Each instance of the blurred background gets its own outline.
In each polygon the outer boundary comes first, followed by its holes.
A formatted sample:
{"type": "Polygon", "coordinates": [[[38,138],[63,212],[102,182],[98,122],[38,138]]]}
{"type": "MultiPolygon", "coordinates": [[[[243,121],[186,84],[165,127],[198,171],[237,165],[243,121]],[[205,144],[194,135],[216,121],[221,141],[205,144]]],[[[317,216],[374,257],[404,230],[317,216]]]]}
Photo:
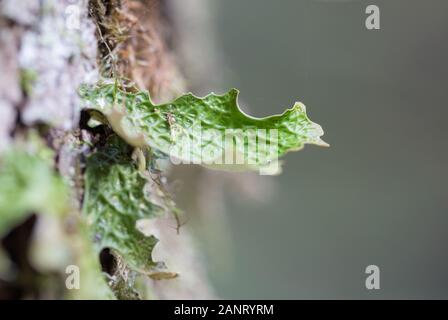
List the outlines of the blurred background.
{"type": "MultiPolygon", "coordinates": [[[[289,299],[306,298],[448,298],[448,236],[447,153],[448,49],[448,2],[443,0],[348,1],[248,0],[213,0],[210,4],[209,30],[196,30],[200,33],[212,34],[217,58],[223,68],[205,72],[210,80],[195,93],[223,92],[233,87],[240,88],[243,109],[258,117],[281,112],[298,100],[306,104],[310,118],[323,126],[330,149],[307,146],[303,151],[286,155],[283,175],[272,177],[256,177],[248,175],[211,173],[199,187],[194,180],[184,179],[182,190],[202,191],[214,219],[192,214],[190,223],[199,232],[198,242],[206,254],[208,271],[219,296],[226,298],[289,299]],[[368,4],[378,5],[381,11],[381,30],[365,29],[365,9],[368,4]],[[381,269],[381,290],[365,289],[365,268],[373,263],[381,269]],[[224,194],[206,186],[221,183],[224,194]]],[[[179,202],[191,212],[192,202],[185,196],[179,202]]],[[[186,176],[199,169],[186,168],[186,176]]]]}

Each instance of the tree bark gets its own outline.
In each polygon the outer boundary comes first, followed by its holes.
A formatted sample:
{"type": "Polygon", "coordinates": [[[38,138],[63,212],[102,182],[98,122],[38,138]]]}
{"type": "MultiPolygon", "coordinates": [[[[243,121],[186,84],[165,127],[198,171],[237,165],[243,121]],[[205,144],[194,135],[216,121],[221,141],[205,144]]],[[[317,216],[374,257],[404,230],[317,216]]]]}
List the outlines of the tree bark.
{"type": "MultiPolygon", "coordinates": [[[[70,183],[73,206],[81,213],[83,190],[82,175],[84,156],[90,151],[82,141],[92,141],[96,137],[79,127],[83,120],[78,89],[81,84],[93,84],[102,76],[116,76],[125,77],[136,83],[139,88],[149,90],[154,101],[167,101],[186,89],[186,84],[175,61],[172,43],[174,39],[173,26],[177,13],[173,12],[174,2],[159,0],[54,0],[32,1],[0,0],[0,154],[26,132],[35,129],[55,152],[55,169],[70,183]]],[[[146,297],[158,299],[182,299],[209,298],[213,296],[200,255],[195,245],[195,241],[188,228],[182,228],[178,236],[169,219],[160,219],[152,230],[160,240],[154,253],[156,259],[163,259],[170,269],[180,274],[179,278],[168,280],[146,280],[146,297]]],[[[65,297],[64,293],[57,290],[48,295],[45,288],[38,288],[31,297],[40,298],[44,297],[57,298],[65,297]]],[[[15,295],[5,286],[0,286],[0,297],[30,297],[25,289],[15,295]]],[[[50,270],[61,275],[65,270],[50,270]]],[[[44,225],[43,230],[53,229],[50,225],[44,225]]],[[[39,221],[46,222],[37,215],[39,221]]]]}

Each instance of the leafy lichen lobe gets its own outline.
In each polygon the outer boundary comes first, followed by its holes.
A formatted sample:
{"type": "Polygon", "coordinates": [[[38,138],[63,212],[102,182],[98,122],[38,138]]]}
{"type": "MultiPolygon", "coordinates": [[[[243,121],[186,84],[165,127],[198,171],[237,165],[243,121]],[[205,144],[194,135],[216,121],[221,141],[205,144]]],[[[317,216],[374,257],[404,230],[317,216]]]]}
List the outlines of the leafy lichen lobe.
{"type": "Polygon", "coordinates": [[[203,164],[223,164],[230,145],[226,143],[230,133],[232,141],[233,152],[242,156],[246,168],[257,168],[276,160],[287,152],[301,150],[305,144],[328,146],[321,138],[323,134],[322,128],[307,117],[305,105],[298,102],[282,114],[263,118],[254,118],[243,113],[238,106],[238,90],[234,89],[223,95],[211,94],[202,98],[197,97],[190,93],[186,94],[167,104],[155,105],[146,91],[139,91],[132,87],[120,87],[114,82],[102,82],[93,87],[83,87],[81,91],[88,109],[98,111],[103,114],[115,132],[129,143],[137,146],[146,145],[188,163],[203,164]]]}

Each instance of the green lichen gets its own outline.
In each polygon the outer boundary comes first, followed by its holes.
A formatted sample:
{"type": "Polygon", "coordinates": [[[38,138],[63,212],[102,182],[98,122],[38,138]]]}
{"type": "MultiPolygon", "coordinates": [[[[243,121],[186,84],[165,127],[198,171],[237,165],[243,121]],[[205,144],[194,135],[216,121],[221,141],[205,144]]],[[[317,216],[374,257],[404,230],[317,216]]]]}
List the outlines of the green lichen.
{"type": "Polygon", "coordinates": [[[29,214],[36,212],[55,215],[62,215],[67,209],[67,189],[61,178],[53,171],[48,158],[51,153],[48,149],[30,148],[26,150],[22,148],[17,148],[6,151],[2,156],[0,160],[0,236],[7,232],[10,228],[24,220],[29,214]]]}
{"type": "MultiPolygon", "coordinates": [[[[297,103],[282,114],[259,119],[248,116],[240,110],[237,102],[238,91],[234,89],[223,95],[212,94],[202,98],[189,94],[184,95],[169,104],[155,105],[146,91],[140,91],[132,86],[119,86],[115,81],[103,81],[94,86],[83,86],[80,91],[85,105],[91,116],[88,126],[108,125],[115,131],[87,159],[85,177],[85,196],[83,209],[98,253],[105,248],[111,249],[117,261],[121,263],[124,270],[130,269],[133,276],[140,273],[158,279],[174,277],[175,273],[167,272],[164,264],[152,260],[152,252],[158,240],[152,235],[146,235],[136,227],[139,220],[156,218],[167,211],[177,212],[172,202],[154,180],[150,172],[156,154],[185,162],[216,167],[220,169],[258,169],[277,162],[278,158],[288,152],[302,149],[305,144],[328,146],[321,138],[323,131],[320,126],[309,120],[304,105],[297,103]],[[232,159],[243,158],[243,163],[233,163],[228,167],[229,147],[232,159]],[[230,137],[231,145],[226,145],[228,130],[238,131],[230,137]]],[[[111,282],[117,296],[136,298],[136,292],[130,282],[118,274],[118,278],[111,282]]]]}
{"type": "Polygon", "coordinates": [[[172,273],[164,273],[165,267],[162,262],[156,262],[152,260],[152,251],[158,240],[153,236],[145,236],[137,227],[137,221],[159,217],[165,212],[164,208],[154,203],[151,193],[148,187],[151,183],[151,177],[140,170],[132,158],[133,148],[117,136],[113,135],[108,140],[105,145],[101,147],[87,159],[85,178],[85,196],[83,209],[92,233],[92,237],[98,252],[105,248],[111,249],[118,253],[129,266],[133,270],[155,278],[161,273],[168,276],[172,273]]]}
{"type": "MultiPolygon", "coordinates": [[[[51,240],[53,244],[58,244],[65,254],[61,255],[52,250],[52,246],[34,247],[35,243],[31,243],[33,250],[29,258],[31,264],[44,260],[48,262],[50,254],[52,263],[51,270],[46,270],[64,275],[66,266],[72,264],[78,266],[80,271],[80,288],[75,290],[66,290],[64,296],[79,299],[104,299],[115,298],[110,290],[101,271],[98,256],[93,249],[85,222],[70,205],[69,189],[66,182],[53,170],[53,151],[49,149],[33,134],[24,141],[19,141],[0,156],[0,237],[5,235],[28,218],[32,213],[36,214],[39,222],[49,222],[58,229],[51,240]],[[67,220],[71,221],[71,229],[75,228],[77,232],[67,232],[67,220]]],[[[0,276],[9,273],[13,265],[0,247],[0,276]]],[[[34,264],[37,270],[42,266],[34,264]]],[[[44,281],[45,277],[38,281],[44,281]]]]}
{"type": "Polygon", "coordinates": [[[131,145],[139,147],[146,146],[159,150],[179,162],[207,165],[222,169],[257,169],[276,161],[287,152],[300,150],[307,144],[328,146],[321,138],[323,131],[320,126],[309,120],[304,104],[298,102],[282,114],[263,118],[254,118],[243,113],[238,106],[238,92],[235,88],[223,95],[211,94],[201,99],[189,93],[182,96],[170,103],[159,105],[153,104],[147,91],[139,91],[131,86],[127,87],[120,86],[111,81],[103,81],[92,87],[85,86],[81,88],[81,94],[84,99],[86,108],[95,111],[91,114],[100,121],[106,120],[115,132],[131,145]]]}
{"type": "Polygon", "coordinates": [[[20,85],[22,89],[25,93],[26,95],[30,96],[32,93],[33,86],[36,81],[38,76],[36,71],[31,69],[21,69],[20,72],[20,85]]]}

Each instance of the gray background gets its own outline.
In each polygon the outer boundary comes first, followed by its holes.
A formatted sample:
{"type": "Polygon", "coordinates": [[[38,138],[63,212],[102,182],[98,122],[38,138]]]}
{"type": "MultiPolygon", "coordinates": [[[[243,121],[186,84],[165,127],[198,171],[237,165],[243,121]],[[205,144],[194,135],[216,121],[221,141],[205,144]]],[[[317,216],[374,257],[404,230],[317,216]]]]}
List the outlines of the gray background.
{"type": "Polygon", "coordinates": [[[332,145],[329,149],[308,146],[302,152],[287,154],[283,175],[266,178],[275,184],[275,192],[268,203],[259,205],[228,196],[229,237],[233,240],[231,268],[220,268],[211,260],[209,272],[220,296],[231,298],[448,298],[448,235],[447,173],[448,99],[448,1],[412,1],[408,0],[376,1],[214,0],[215,17],[212,22],[217,32],[216,41],[226,66],[222,92],[234,86],[241,90],[241,100],[249,106],[253,116],[262,116],[281,112],[298,100],[305,103],[312,120],[322,125],[326,133],[324,139],[332,145]],[[377,4],[381,10],[381,31],[369,31],[364,27],[367,4],[377,4]],[[378,265],[381,270],[381,289],[376,291],[365,290],[365,267],[370,264],[378,265]]]}

